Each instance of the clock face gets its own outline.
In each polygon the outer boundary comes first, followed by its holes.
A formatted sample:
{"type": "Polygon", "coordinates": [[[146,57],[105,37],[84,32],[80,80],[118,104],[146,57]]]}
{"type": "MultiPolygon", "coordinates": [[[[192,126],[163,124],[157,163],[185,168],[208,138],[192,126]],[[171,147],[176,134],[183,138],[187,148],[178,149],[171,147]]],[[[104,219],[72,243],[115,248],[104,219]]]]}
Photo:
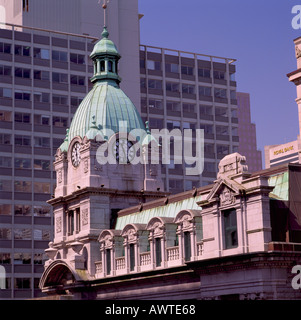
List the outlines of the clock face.
{"type": "Polygon", "coordinates": [[[76,167],[80,164],[81,157],[80,154],[80,144],[77,142],[76,142],[73,147],[72,150],[71,158],[73,166],[76,167]]]}
{"type": "Polygon", "coordinates": [[[133,147],[133,143],[132,142],[127,140],[128,139],[117,139],[113,145],[113,154],[115,157],[118,163],[123,164],[129,163],[134,159],[135,155],[135,151],[133,147]]]}

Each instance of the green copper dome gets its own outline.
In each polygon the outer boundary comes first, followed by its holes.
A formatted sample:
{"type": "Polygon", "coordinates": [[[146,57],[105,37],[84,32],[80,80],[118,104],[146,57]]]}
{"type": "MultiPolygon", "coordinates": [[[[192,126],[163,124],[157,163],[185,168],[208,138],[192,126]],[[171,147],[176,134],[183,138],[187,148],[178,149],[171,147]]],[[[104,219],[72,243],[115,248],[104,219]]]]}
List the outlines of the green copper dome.
{"type": "Polygon", "coordinates": [[[108,39],[108,32],[105,26],[102,38],[95,46],[90,56],[94,64],[94,74],[90,81],[95,85],[83,100],[79,106],[74,116],[64,143],[60,147],[62,151],[66,151],[66,149],[74,137],[79,136],[82,138],[86,137],[91,140],[100,135],[106,138],[110,138],[110,132],[116,133],[120,131],[119,125],[121,121],[125,122],[127,128],[127,132],[138,129],[146,130],[140,115],[136,108],[127,95],[120,89],[119,84],[121,80],[118,74],[118,63],[120,56],[116,47],[112,41],[108,39]]]}

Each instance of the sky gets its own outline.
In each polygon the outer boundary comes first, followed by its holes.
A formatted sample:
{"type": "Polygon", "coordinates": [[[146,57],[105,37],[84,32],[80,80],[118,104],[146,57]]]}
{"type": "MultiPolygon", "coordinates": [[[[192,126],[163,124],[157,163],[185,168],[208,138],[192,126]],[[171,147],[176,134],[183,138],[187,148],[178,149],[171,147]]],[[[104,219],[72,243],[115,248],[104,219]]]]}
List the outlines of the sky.
{"type": "Polygon", "coordinates": [[[301,5],[301,1],[291,0],[254,0],[250,1],[242,0],[139,0],[139,13],[145,14],[140,23],[140,40],[141,44],[237,59],[236,66],[237,91],[250,93],[251,102],[251,112],[252,122],[256,124],[257,138],[257,146],[264,154],[264,145],[280,144],[296,140],[299,130],[297,105],[295,101],[296,97],[296,86],[288,81],[287,74],[297,69],[295,54],[295,48],[293,40],[301,36],[301,29],[295,30],[292,26],[292,19],[297,15],[292,13],[292,8],[296,5],[301,5]]]}

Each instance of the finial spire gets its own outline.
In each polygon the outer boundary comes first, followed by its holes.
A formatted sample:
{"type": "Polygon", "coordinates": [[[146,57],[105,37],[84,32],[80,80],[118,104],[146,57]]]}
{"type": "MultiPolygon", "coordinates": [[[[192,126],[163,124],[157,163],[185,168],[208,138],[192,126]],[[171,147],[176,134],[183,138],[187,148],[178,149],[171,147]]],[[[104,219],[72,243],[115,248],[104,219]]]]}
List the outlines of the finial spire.
{"type": "MultiPolygon", "coordinates": [[[[104,13],[104,27],[108,26],[107,25],[107,20],[106,22],[107,18],[106,13],[107,13],[106,11],[108,3],[111,1],[109,0],[103,0],[102,9],[103,7],[104,13]]],[[[100,4],[102,0],[99,0],[99,2],[100,4]]]]}

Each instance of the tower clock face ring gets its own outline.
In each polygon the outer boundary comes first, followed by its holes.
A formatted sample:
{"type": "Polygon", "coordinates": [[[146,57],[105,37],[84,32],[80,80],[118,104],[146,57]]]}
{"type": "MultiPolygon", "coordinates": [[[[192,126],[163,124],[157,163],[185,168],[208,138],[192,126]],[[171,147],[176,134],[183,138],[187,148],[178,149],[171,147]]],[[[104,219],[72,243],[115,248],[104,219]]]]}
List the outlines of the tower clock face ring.
{"type": "Polygon", "coordinates": [[[113,154],[115,157],[118,163],[122,164],[126,164],[131,162],[134,159],[135,155],[135,151],[132,142],[126,139],[122,138],[118,139],[113,143],[113,154]]]}
{"type": "Polygon", "coordinates": [[[76,142],[72,148],[71,156],[72,164],[74,167],[78,167],[80,163],[81,159],[80,150],[80,143],[78,142],[76,142]]]}

